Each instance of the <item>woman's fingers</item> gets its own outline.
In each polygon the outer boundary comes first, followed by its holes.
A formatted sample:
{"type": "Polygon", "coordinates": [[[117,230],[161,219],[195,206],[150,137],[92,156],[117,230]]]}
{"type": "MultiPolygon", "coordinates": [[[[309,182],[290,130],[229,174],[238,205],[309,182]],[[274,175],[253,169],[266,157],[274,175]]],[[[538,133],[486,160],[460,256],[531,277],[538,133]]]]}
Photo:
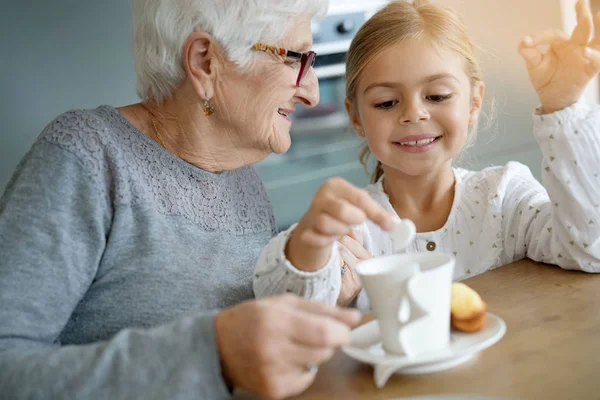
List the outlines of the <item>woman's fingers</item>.
{"type": "Polygon", "coordinates": [[[579,46],[587,45],[593,32],[593,23],[592,14],[590,9],[589,0],[579,0],[576,5],[577,25],[574,30],[571,37],[570,42],[576,45],[581,45],[579,46]]]}
{"type": "Polygon", "coordinates": [[[335,351],[335,348],[329,347],[309,346],[303,343],[293,341],[289,343],[289,349],[284,353],[287,353],[291,363],[299,366],[305,369],[309,364],[317,365],[321,364],[329,360],[333,355],[335,351]]]}
{"type": "MultiPolygon", "coordinates": [[[[355,326],[360,320],[361,314],[358,310],[352,309],[345,309],[318,302],[308,301],[305,300],[296,296],[291,295],[288,299],[292,304],[295,309],[318,316],[330,317],[349,327],[355,326]]],[[[325,346],[325,343],[313,343],[313,345],[320,346],[325,346]]],[[[301,316],[305,318],[306,314],[301,316]]]]}
{"type": "Polygon", "coordinates": [[[350,343],[350,330],[349,326],[343,323],[324,316],[314,314],[310,316],[306,313],[298,313],[299,317],[297,323],[293,323],[294,329],[289,331],[294,342],[307,346],[318,347],[332,347],[336,348],[350,343]],[[305,314],[305,316],[300,317],[300,314],[305,314]]]}
{"type": "Polygon", "coordinates": [[[358,323],[362,315],[356,310],[345,310],[325,304],[312,302],[293,295],[281,295],[253,301],[248,301],[222,311],[215,316],[215,334],[223,366],[234,386],[246,388],[266,398],[287,398],[305,389],[315,377],[315,372],[308,366],[322,363],[333,354],[333,349],[350,342],[350,329],[358,323]]]}
{"type": "Polygon", "coordinates": [[[293,396],[299,395],[307,389],[314,381],[316,377],[315,373],[308,370],[307,367],[304,367],[300,374],[296,373],[292,374],[289,378],[285,384],[285,389],[283,389],[281,393],[285,393],[285,396],[276,396],[276,398],[288,397],[293,396]]]}

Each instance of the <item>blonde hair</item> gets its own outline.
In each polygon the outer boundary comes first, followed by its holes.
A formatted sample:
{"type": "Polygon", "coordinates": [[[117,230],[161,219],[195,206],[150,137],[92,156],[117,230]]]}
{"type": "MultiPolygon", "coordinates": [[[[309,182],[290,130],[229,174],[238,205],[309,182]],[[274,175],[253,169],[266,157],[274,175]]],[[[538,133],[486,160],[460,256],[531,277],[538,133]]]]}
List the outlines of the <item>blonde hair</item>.
{"type": "MultiPolygon", "coordinates": [[[[346,64],[346,96],[355,108],[355,96],[357,87],[363,71],[372,59],[391,46],[407,41],[425,39],[437,47],[450,49],[465,58],[466,64],[466,72],[471,82],[471,88],[482,82],[482,72],[475,54],[475,46],[468,34],[465,25],[460,17],[452,9],[442,6],[430,4],[425,0],[416,0],[412,3],[405,1],[393,1],[370,18],[358,31],[352,42],[347,55],[346,64]]],[[[360,154],[360,161],[368,174],[368,160],[371,153],[367,144],[360,154]]],[[[378,160],[375,169],[371,177],[371,182],[376,182],[384,173],[378,160]]],[[[463,148],[470,147],[474,142],[476,134],[475,123],[463,148]]]]}

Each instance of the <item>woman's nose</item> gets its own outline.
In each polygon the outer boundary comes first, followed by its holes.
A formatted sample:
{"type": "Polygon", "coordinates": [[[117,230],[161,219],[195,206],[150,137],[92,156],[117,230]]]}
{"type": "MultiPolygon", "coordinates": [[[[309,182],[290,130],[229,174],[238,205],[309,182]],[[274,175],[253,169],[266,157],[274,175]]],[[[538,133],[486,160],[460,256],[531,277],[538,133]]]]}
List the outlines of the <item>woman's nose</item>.
{"type": "Polygon", "coordinates": [[[300,85],[297,89],[295,97],[299,99],[301,103],[310,108],[314,107],[318,104],[320,99],[318,79],[315,72],[313,68],[311,68],[303,79],[300,85]]]}

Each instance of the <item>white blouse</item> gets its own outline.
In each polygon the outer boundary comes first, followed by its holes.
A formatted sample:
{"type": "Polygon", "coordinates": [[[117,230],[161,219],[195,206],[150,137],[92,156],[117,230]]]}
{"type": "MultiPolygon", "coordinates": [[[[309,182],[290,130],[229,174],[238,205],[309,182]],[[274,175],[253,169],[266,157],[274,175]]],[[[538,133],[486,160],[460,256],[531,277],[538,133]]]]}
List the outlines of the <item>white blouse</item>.
{"type": "MultiPolygon", "coordinates": [[[[461,280],[527,257],[536,261],[589,272],[600,272],[600,106],[591,108],[580,102],[550,115],[534,115],[534,135],[543,153],[543,186],[534,178],[527,167],[517,162],[510,162],[503,167],[491,167],[478,172],[455,168],[455,197],[449,216],[444,226],[436,231],[418,233],[405,252],[425,252],[430,251],[452,253],[456,259],[454,279],[461,280]]],[[[311,299],[335,304],[341,288],[340,257],[337,245],[333,245],[331,258],[321,270],[306,273],[297,269],[285,258],[284,249],[294,226],[272,239],[259,256],[254,276],[254,290],[257,297],[289,292],[311,299]]],[[[392,246],[388,235],[369,220],[356,227],[357,234],[362,235],[364,247],[374,256],[391,254],[392,246]]],[[[389,212],[396,215],[380,182],[366,187],[370,195],[389,212]]],[[[355,303],[365,313],[369,308],[367,297],[362,290],[355,303]]]]}

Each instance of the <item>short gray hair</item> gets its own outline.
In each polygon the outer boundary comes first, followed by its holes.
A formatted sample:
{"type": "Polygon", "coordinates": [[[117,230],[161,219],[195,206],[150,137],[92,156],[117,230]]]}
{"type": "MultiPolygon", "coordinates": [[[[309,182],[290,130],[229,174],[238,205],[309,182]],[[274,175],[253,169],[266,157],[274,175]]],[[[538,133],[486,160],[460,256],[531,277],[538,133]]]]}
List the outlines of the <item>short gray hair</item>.
{"type": "Polygon", "coordinates": [[[327,11],[329,0],[132,0],[133,28],[133,55],[137,79],[137,93],[142,101],[150,99],[159,102],[171,96],[174,90],[185,78],[182,59],[183,43],[193,31],[202,31],[211,34],[224,48],[229,59],[243,71],[249,67],[255,55],[249,50],[254,43],[262,41],[275,44],[286,36],[295,19],[303,15],[322,17],[327,11]]]}

